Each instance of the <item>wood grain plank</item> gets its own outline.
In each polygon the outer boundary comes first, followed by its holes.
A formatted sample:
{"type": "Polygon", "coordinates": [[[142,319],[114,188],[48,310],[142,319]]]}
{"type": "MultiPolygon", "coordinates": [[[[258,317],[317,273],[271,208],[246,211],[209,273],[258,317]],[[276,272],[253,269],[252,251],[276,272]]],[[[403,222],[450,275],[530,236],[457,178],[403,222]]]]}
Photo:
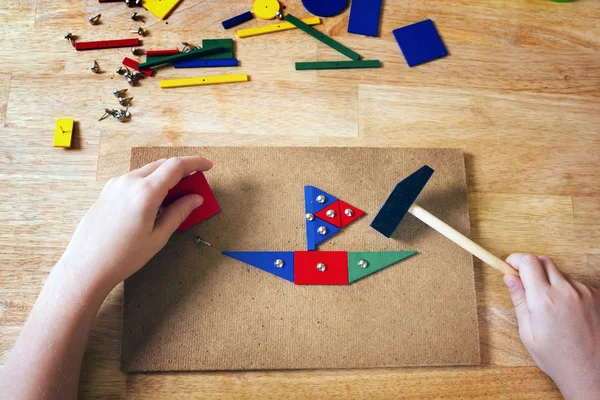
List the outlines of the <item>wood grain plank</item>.
{"type": "MultiPolygon", "coordinates": [[[[457,43],[449,47],[449,56],[441,59],[412,68],[408,67],[396,42],[392,39],[388,40],[375,38],[354,38],[350,47],[367,59],[378,59],[382,61],[382,68],[370,70],[352,70],[341,72],[334,70],[317,71],[318,81],[324,84],[349,80],[363,84],[379,84],[383,82],[390,85],[429,87],[459,87],[463,89],[478,89],[483,90],[563,94],[585,94],[597,96],[600,79],[595,66],[600,58],[600,52],[569,49],[552,50],[540,48],[527,48],[509,45],[500,49],[484,45],[457,43]]],[[[331,49],[321,44],[318,49],[318,60],[338,59],[338,55],[331,49]]]]}
{"type": "Polygon", "coordinates": [[[143,87],[131,89],[126,93],[134,96],[131,108],[131,123],[121,123],[110,117],[102,121],[97,121],[106,108],[120,108],[112,92],[113,86],[90,76],[80,81],[85,83],[86,91],[82,92],[80,86],[72,86],[69,78],[57,78],[54,83],[61,88],[52,93],[47,93],[47,80],[43,78],[33,78],[13,77],[6,120],[8,126],[51,129],[58,117],[72,116],[74,102],[78,103],[77,112],[83,139],[95,139],[97,135],[87,136],[87,132],[96,132],[100,129],[139,134],[156,131],[177,132],[173,137],[183,132],[198,133],[233,133],[237,134],[311,136],[327,135],[352,137],[358,135],[358,122],[356,116],[357,103],[356,88],[350,88],[344,85],[330,86],[327,92],[314,97],[315,88],[313,84],[299,82],[293,85],[282,82],[266,83],[247,82],[239,84],[207,86],[200,89],[192,87],[168,90],[159,89],[157,82],[144,82],[143,87]],[[324,125],[320,122],[330,117],[339,122],[335,125],[324,125]],[[155,102],[159,98],[161,107],[148,107],[142,105],[155,102]],[[309,97],[312,101],[298,102],[302,97],[309,97]],[[16,99],[30,97],[26,103],[16,99]],[[90,96],[95,100],[85,101],[90,96]],[[37,112],[31,113],[33,107],[37,112]]]}
{"type": "Polygon", "coordinates": [[[535,368],[522,367],[518,368],[464,368],[408,369],[332,370],[281,372],[258,372],[217,374],[129,375],[127,386],[127,397],[133,399],[156,399],[168,397],[176,390],[182,399],[213,399],[225,397],[232,399],[275,399],[279,398],[296,399],[362,399],[366,397],[370,399],[425,399],[442,398],[447,399],[522,398],[543,399],[562,398],[548,377],[535,368]]]}
{"type": "Polygon", "coordinates": [[[595,111],[600,107],[600,97],[565,95],[560,96],[534,93],[503,93],[464,89],[417,88],[404,86],[360,85],[358,94],[360,107],[359,134],[367,138],[374,137],[400,141],[407,146],[420,146],[425,142],[465,143],[474,140],[516,142],[533,146],[542,143],[546,146],[566,144],[565,137],[577,139],[577,145],[600,145],[600,134],[596,128],[600,123],[600,118],[595,111]],[[563,112],[557,113],[558,108],[563,112]]]}
{"type": "Polygon", "coordinates": [[[460,1],[451,3],[432,0],[412,2],[406,7],[399,7],[392,2],[384,3],[383,16],[381,28],[382,36],[387,37],[391,31],[397,28],[429,18],[433,19],[442,37],[451,48],[456,43],[470,43],[498,47],[513,45],[518,47],[564,49],[573,48],[598,50],[597,36],[589,34],[598,28],[597,19],[600,14],[600,7],[591,0],[585,0],[577,6],[569,5],[564,7],[543,2],[513,2],[507,3],[501,0],[493,0],[484,2],[460,1]]]}
{"type": "Polygon", "coordinates": [[[11,75],[8,73],[0,73],[0,127],[4,126],[5,122],[7,108],[10,89],[11,75]]]}
{"type": "Polygon", "coordinates": [[[0,0],[0,26],[10,27],[19,27],[19,29],[27,29],[26,26],[30,26],[34,23],[36,8],[38,0],[0,0]]]}

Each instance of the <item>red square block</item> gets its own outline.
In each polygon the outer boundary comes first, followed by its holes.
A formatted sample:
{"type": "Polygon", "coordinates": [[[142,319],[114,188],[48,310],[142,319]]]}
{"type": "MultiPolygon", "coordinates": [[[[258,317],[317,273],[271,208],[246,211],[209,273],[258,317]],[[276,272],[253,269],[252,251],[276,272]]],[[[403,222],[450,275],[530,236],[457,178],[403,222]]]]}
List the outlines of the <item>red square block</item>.
{"type": "Polygon", "coordinates": [[[299,251],[294,253],[294,283],[300,285],[310,285],[315,284],[324,285],[345,285],[349,284],[348,269],[348,253],[337,251],[299,251]],[[322,272],[318,268],[319,263],[324,264],[325,268],[322,272]]]}
{"type": "Polygon", "coordinates": [[[164,208],[178,199],[189,194],[196,194],[201,195],[204,199],[203,204],[192,212],[188,218],[180,225],[177,231],[182,232],[210,217],[221,211],[220,207],[203,173],[197,172],[184,179],[169,191],[162,205],[164,208]]]}

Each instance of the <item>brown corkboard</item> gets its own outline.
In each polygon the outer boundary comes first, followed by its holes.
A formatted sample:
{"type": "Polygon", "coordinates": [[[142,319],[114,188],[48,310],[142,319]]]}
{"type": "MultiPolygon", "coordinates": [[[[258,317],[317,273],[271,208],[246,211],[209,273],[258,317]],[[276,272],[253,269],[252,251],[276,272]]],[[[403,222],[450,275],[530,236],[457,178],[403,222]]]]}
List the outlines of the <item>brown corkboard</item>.
{"type": "Polygon", "coordinates": [[[390,240],[370,228],[369,224],[397,182],[424,164],[430,165],[436,171],[419,198],[421,205],[466,235],[470,233],[463,151],[452,149],[343,148],[237,148],[219,147],[201,148],[183,147],[178,148],[132,148],[131,169],[164,157],[200,154],[214,161],[216,166],[206,175],[222,208],[221,213],[181,234],[174,234],[167,246],[140,271],[125,282],[123,313],[122,369],[129,372],[149,371],[352,368],[447,365],[471,365],[480,363],[477,316],[472,256],[408,214],[390,240]],[[222,255],[221,251],[261,250],[284,251],[305,250],[303,185],[314,185],[366,211],[367,215],[320,246],[320,250],[370,251],[418,250],[420,254],[348,286],[300,286],[222,255]],[[211,243],[213,247],[195,246],[196,235],[211,243]]]}

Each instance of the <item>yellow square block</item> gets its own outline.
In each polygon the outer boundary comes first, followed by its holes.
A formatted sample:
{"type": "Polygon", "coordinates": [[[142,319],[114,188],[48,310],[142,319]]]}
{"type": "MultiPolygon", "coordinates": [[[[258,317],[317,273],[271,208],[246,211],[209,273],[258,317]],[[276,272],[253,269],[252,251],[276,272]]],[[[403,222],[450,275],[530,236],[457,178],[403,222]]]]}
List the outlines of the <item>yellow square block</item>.
{"type": "Polygon", "coordinates": [[[54,147],[70,148],[71,144],[74,124],[74,119],[58,119],[56,125],[54,137],[54,147]]]}
{"type": "Polygon", "coordinates": [[[173,9],[181,0],[142,0],[142,6],[147,10],[162,20],[166,18],[173,9]]]}

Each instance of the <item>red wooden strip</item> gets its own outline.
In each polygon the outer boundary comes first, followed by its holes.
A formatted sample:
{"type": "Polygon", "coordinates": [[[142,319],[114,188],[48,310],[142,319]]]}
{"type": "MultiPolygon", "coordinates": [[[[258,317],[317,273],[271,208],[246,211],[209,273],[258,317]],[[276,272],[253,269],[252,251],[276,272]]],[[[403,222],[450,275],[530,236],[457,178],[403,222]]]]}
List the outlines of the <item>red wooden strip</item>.
{"type": "Polygon", "coordinates": [[[294,283],[298,285],[331,284],[329,285],[346,285],[349,283],[348,262],[348,253],[341,251],[296,251],[294,254],[294,283]],[[317,267],[318,263],[323,263],[325,267],[324,271],[320,271],[317,267]]]}
{"type": "Polygon", "coordinates": [[[126,66],[144,74],[149,77],[151,77],[152,76],[154,71],[152,70],[140,70],[138,66],[139,64],[138,62],[130,58],[126,57],[122,60],[122,64],[126,66]]]}
{"type": "Polygon", "coordinates": [[[139,38],[134,38],[130,39],[106,40],[101,41],[79,42],[75,42],[75,49],[79,51],[81,50],[102,49],[110,48],[123,47],[138,46],[140,42],[139,38]]]}
{"type": "Polygon", "coordinates": [[[166,56],[178,54],[181,52],[177,49],[169,49],[167,50],[147,50],[146,53],[147,56],[166,56]]]}

